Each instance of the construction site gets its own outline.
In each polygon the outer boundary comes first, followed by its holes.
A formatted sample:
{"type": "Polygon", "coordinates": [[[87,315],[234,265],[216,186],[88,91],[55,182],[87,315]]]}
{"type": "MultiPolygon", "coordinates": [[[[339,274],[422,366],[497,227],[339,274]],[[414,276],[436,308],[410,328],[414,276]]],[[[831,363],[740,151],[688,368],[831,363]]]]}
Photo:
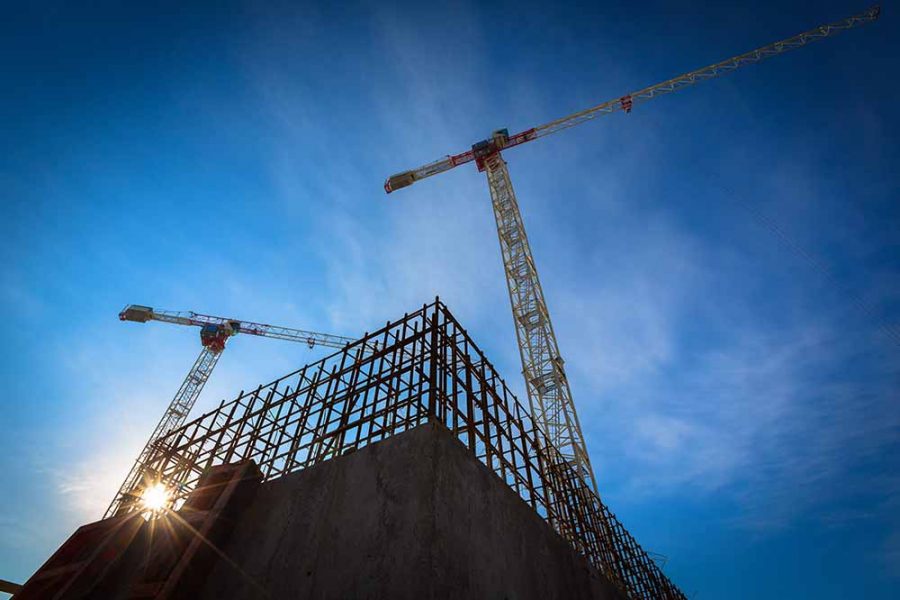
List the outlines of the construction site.
{"type": "Polygon", "coordinates": [[[466,330],[440,298],[432,298],[356,338],[192,312],[176,312],[129,304],[118,315],[129,326],[159,322],[200,331],[200,353],[160,419],[101,519],[76,529],[26,582],[2,584],[15,600],[206,598],[448,598],[647,600],[689,597],[603,501],[603,473],[595,473],[557,337],[504,155],[508,150],[608,115],[630,113],[644,103],[875,21],[881,13],[878,6],[515,134],[501,128],[464,151],[388,177],[383,188],[387,194],[468,163],[485,174],[496,227],[527,398],[516,398],[507,382],[519,374],[498,372],[478,344],[479,332],[466,330]],[[248,388],[199,415],[193,408],[231,338],[256,336],[329,349],[330,354],[271,381],[248,388]]]}

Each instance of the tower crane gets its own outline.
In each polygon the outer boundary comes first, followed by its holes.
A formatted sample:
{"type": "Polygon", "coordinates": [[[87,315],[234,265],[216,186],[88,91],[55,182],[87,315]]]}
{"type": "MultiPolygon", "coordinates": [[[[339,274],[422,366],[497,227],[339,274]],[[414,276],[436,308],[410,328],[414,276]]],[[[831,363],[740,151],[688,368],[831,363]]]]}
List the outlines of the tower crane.
{"type": "Polygon", "coordinates": [[[468,150],[389,177],[384,184],[385,191],[389,193],[424,179],[474,161],[479,172],[486,173],[495,218],[525,382],[533,418],[562,457],[597,491],[596,481],[589,459],[564,366],[507,166],[500,152],[539,139],[614,112],[630,113],[634,106],[658,97],[728,73],[737,69],[812,43],[877,19],[880,14],[880,6],[875,6],[859,14],[808,31],[644,88],[539,126],[511,135],[505,129],[494,131],[491,137],[476,143],[468,150]]]}
{"type": "MultiPolygon", "coordinates": [[[[199,327],[202,349],[200,353],[107,510],[104,516],[109,517],[138,500],[147,476],[144,466],[156,448],[156,442],[183,424],[217,363],[228,339],[237,333],[304,343],[310,348],[318,346],[340,349],[355,341],[350,338],[328,334],[212,316],[191,312],[156,310],[150,307],[138,305],[128,305],[119,314],[120,320],[142,323],[157,321],[179,325],[199,327]]],[[[376,348],[364,348],[368,352],[376,348]]]]}

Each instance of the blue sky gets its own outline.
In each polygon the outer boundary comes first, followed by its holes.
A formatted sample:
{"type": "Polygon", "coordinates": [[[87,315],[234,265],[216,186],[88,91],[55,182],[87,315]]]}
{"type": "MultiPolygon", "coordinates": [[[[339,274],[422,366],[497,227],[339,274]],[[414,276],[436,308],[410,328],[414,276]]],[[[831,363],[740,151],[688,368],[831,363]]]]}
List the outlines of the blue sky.
{"type": "MultiPolygon", "coordinates": [[[[127,303],[191,310],[353,336],[440,295],[520,392],[518,357],[484,175],[467,166],[386,197],[380,186],[387,175],[460,151],[502,126],[517,131],[865,8],[864,2],[828,0],[747,3],[485,3],[419,4],[182,3],[7,6],[2,30],[0,296],[6,340],[0,355],[0,473],[0,578],[22,581],[80,524],[98,518],[201,347],[196,331],[159,324],[121,324],[115,315],[127,303]]],[[[702,85],[506,153],[604,499],[646,548],[667,557],[666,572],[693,598],[888,598],[900,583],[900,149],[898,20],[890,6],[881,21],[702,85]]],[[[301,345],[238,337],[233,339],[197,407],[198,411],[322,355],[301,345]]]]}

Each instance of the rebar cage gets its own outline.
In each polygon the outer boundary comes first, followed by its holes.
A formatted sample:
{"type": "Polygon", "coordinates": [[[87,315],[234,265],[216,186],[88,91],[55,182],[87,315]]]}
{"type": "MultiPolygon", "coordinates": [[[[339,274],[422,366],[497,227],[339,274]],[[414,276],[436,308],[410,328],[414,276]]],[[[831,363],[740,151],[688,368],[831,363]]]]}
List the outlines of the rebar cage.
{"type": "MultiPolygon", "coordinates": [[[[553,447],[481,351],[442,302],[436,301],[354,342],[334,354],[225,403],[158,440],[145,468],[175,491],[176,498],[187,496],[205,470],[215,465],[247,460],[255,460],[267,481],[364,447],[435,419],[444,425],[484,464],[495,473],[562,536],[631,599],[685,598],[565,459],[553,447]]],[[[122,497],[111,509],[111,514],[140,509],[122,497]]]]}

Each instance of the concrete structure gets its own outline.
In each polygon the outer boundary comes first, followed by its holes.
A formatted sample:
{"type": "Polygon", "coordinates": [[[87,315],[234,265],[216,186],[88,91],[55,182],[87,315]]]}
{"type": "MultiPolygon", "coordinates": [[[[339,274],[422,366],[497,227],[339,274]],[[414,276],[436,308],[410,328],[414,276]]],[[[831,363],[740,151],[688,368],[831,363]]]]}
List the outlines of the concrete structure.
{"type": "Polygon", "coordinates": [[[432,598],[520,600],[579,599],[621,599],[613,587],[486,466],[479,462],[442,424],[428,423],[358,451],[262,484],[222,549],[241,569],[219,559],[213,567],[198,598],[222,600],[259,597],[261,587],[274,598],[432,598]]]}
{"type": "Polygon", "coordinates": [[[229,598],[571,598],[658,600],[686,600],[565,458],[552,445],[479,348],[438,299],[318,361],[242,394],[157,440],[145,467],[149,474],[168,488],[173,506],[146,521],[148,506],[123,504],[112,517],[80,527],[26,583],[16,600],[229,598]]]}

